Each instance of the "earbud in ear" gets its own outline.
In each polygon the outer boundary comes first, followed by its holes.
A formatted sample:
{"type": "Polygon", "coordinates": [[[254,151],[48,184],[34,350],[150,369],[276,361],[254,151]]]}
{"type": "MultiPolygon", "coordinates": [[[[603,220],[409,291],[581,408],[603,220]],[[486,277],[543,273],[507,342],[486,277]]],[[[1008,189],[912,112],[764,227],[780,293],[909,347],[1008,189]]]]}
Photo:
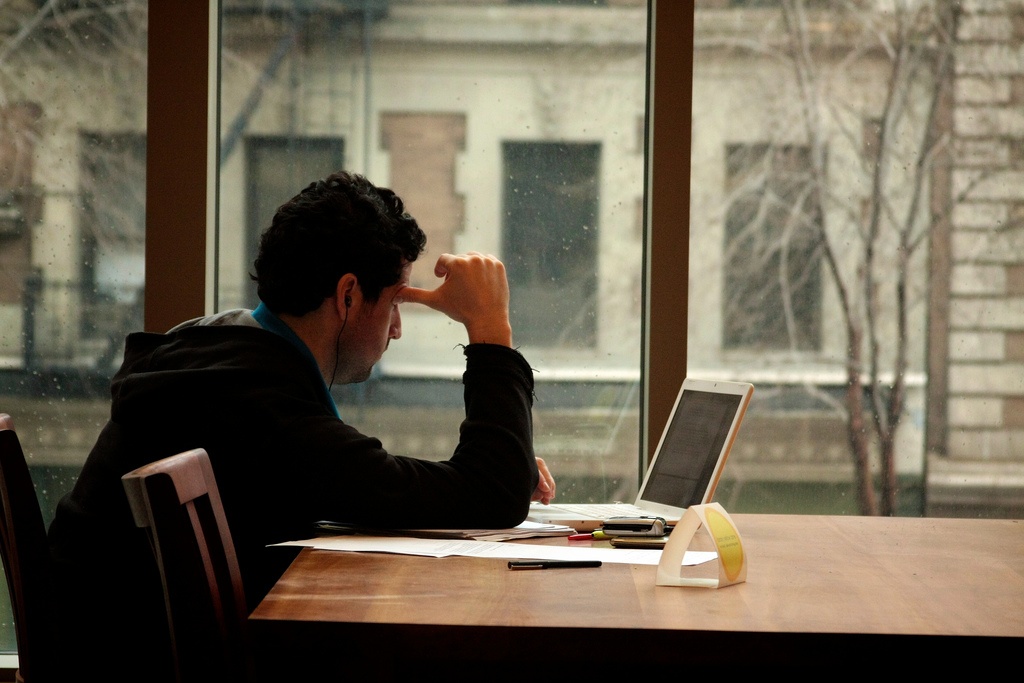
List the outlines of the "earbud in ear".
{"type": "Polygon", "coordinates": [[[347,308],[348,308],[352,305],[352,300],[350,296],[345,296],[344,299],[344,303],[346,307],[347,308]]]}

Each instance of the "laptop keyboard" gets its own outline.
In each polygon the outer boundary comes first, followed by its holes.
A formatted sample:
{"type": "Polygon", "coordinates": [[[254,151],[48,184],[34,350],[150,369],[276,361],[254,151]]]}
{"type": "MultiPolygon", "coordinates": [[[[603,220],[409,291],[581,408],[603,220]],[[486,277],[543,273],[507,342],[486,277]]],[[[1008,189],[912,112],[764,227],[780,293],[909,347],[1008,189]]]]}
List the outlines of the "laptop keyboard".
{"type": "Polygon", "coordinates": [[[567,505],[552,505],[553,508],[568,508],[574,514],[583,518],[596,519],[600,519],[617,516],[641,516],[648,513],[637,507],[631,504],[622,503],[614,504],[574,504],[567,505]]]}

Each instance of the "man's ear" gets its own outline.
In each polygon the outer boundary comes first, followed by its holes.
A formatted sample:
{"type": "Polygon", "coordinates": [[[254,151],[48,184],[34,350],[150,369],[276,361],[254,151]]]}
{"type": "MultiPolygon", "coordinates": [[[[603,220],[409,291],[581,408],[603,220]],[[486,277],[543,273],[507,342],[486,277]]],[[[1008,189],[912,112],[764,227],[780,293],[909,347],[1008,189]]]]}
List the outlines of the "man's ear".
{"type": "Polygon", "coordinates": [[[357,277],[349,272],[339,279],[336,289],[336,296],[339,313],[343,315],[356,303],[360,300],[360,291],[357,277]]]}

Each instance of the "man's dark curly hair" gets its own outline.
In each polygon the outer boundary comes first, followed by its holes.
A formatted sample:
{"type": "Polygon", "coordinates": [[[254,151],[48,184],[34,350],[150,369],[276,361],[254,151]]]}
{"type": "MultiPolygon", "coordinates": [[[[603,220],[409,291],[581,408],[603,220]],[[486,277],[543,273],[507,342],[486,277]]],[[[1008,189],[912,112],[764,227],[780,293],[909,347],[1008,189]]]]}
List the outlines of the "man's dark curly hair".
{"type": "Polygon", "coordinates": [[[261,235],[253,280],[257,282],[259,298],[273,313],[303,315],[318,308],[325,299],[334,295],[339,279],[349,272],[356,276],[363,296],[371,302],[377,301],[383,289],[399,281],[404,262],[414,262],[425,248],[426,237],[414,218],[405,212],[402,200],[390,189],[376,187],[361,175],[341,171],[312,183],[277,210],[270,225],[261,235]]]}

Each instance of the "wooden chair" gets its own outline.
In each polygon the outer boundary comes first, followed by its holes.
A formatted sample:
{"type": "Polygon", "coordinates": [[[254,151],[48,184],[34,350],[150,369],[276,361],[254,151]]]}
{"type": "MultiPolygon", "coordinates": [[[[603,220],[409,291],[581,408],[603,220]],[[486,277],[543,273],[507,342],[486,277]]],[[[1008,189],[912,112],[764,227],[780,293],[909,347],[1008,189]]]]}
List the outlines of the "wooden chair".
{"type": "Polygon", "coordinates": [[[178,681],[241,681],[252,679],[247,631],[247,611],[240,572],[233,543],[208,455],[204,449],[195,449],[151,463],[121,477],[136,524],[148,531],[162,579],[178,681]]]}
{"type": "Polygon", "coordinates": [[[18,653],[19,666],[14,680],[24,683],[42,683],[55,677],[53,672],[55,644],[49,610],[51,568],[46,533],[41,510],[23,451],[9,415],[0,413],[0,500],[3,510],[0,526],[0,547],[13,614],[18,653]]]}

